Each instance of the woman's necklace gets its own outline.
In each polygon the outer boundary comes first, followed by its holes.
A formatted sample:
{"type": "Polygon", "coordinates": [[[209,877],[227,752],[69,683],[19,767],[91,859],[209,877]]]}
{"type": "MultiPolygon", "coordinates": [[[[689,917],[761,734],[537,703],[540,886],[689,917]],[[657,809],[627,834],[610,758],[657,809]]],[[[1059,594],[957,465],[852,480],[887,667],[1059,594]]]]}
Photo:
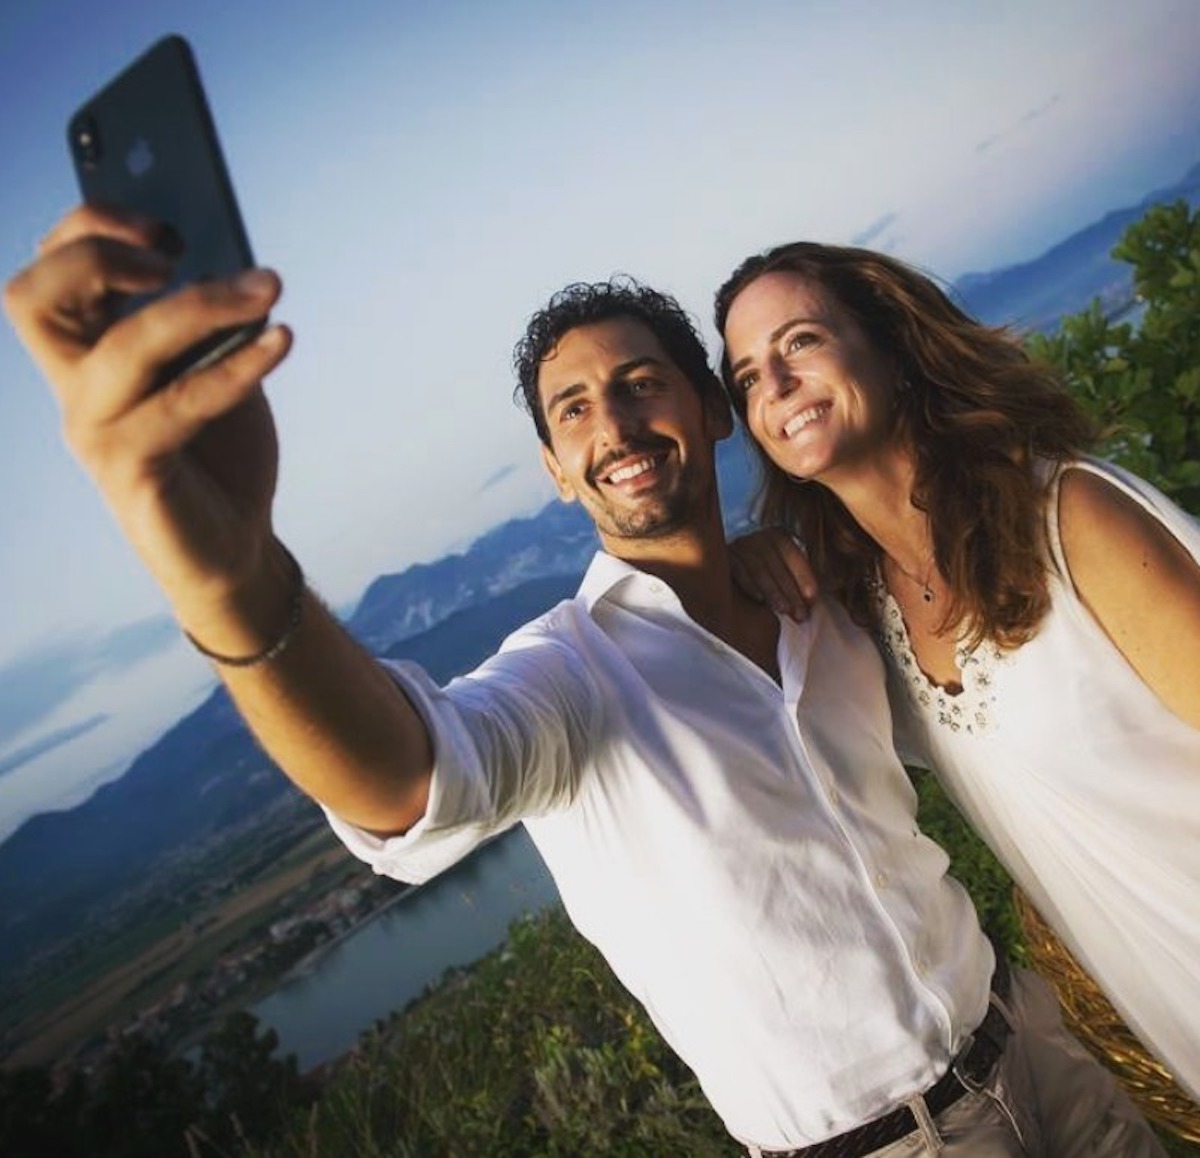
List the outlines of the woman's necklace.
{"type": "Polygon", "coordinates": [[[934,561],[931,560],[924,579],[920,578],[908,570],[889,554],[888,558],[900,573],[921,589],[923,600],[928,604],[934,602],[935,594],[930,584],[934,569],[934,561]]]}

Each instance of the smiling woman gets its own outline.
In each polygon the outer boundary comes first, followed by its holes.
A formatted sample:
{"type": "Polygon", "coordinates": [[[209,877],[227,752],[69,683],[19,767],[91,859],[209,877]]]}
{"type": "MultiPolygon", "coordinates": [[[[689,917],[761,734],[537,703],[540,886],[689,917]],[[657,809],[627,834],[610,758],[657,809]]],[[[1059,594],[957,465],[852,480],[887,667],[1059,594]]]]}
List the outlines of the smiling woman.
{"type": "Polygon", "coordinates": [[[1085,456],[1090,426],[1050,369],[1034,365],[1014,338],[973,321],[924,276],[888,256],[854,248],[796,242],[747,259],[717,294],[717,323],[725,335],[727,381],[758,445],[768,478],[762,517],[799,535],[825,588],[874,631],[889,666],[889,696],[905,761],[934,769],[956,804],[1140,1036],[1194,1097],[1200,1095],[1200,927],[1194,918],[1200,886],[1200,527],[1154,488],[1116,468],[1085,456]]]}

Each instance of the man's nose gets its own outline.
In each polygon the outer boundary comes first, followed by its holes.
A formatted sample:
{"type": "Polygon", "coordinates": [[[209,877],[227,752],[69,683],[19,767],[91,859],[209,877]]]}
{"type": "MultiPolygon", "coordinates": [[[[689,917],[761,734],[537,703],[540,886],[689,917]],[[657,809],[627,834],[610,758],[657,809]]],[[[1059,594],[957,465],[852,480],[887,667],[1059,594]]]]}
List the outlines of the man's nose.
{"type": "Polygon", "coordinates": [[[621,445],[636,428],[636,422],[632,406],[627,399],[620,397],[613,397],[602,400],[599,409],[598,421],[601,437],[611,445],[621,445]]]}

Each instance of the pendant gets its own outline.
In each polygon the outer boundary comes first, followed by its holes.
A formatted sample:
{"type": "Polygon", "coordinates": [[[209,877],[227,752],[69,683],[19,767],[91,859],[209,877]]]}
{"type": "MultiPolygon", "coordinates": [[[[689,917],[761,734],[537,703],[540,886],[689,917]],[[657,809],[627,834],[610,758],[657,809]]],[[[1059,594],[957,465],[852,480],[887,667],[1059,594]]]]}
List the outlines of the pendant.
{"type": "Polygon", "coordinates": [[[925,585],[923,589],[923,599],[927,604],[933,602],[934,597],[934,593],[928,585],[925,585]]]}

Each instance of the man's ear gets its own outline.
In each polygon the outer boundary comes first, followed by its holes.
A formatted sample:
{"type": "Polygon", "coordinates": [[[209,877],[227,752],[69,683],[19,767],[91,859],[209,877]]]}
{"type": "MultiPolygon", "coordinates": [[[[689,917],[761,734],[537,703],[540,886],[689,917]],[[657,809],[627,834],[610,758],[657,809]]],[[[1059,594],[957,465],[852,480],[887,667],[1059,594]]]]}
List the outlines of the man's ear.
{"type": "Polygon", "coordinates": [[[543,464],[555,484],[560,500],[569,503],[577,500],[577,496],[575,490],[567,480],[555,455],[551,448],[543,442],[540,446],[543,464]]]}
{"type": "Polygon", "coordinates": [[[711,390],[705,395],[704,404],[706,422],[714,441],[720,441],[732,435],[734,425],[733,414],[728,400],[723,390],[711,390]]]}

